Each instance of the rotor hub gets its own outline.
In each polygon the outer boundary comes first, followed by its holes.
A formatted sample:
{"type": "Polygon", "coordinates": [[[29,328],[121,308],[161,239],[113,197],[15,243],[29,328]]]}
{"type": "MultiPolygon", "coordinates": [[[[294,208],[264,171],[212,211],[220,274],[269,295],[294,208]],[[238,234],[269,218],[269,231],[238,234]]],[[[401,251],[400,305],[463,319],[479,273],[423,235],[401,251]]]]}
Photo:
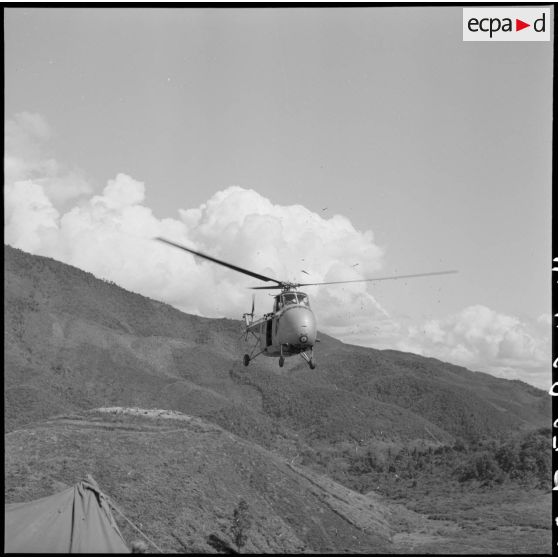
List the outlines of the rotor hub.
{"type": "Polygon", "coordinates": [[[280,284],[280,288],[281,288],[283,292],[292,291],[296,290],[299,286],[299,284],[295,283],[285,282],[281,282],[280,284]]]}

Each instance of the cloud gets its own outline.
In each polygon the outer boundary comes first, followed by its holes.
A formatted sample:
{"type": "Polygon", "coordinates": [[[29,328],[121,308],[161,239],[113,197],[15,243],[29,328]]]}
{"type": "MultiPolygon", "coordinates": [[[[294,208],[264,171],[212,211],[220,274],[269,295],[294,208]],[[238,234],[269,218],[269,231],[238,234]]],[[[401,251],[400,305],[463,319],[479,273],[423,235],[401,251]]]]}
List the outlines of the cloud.
{"type": "Polygon", "coordinates": [[[62,165],[46,149],[47,141],[54,136],[53,131],[41,114],[22,112],[7,120],[5,126],[5,157],[4,162],[5,184],[14,185],[22,181],[31,181],[36,185],[42,187],[50,202],[57,205],[64,204],[92,193],[92,189],[79,170],[62,165]]]}
{"type": "MultiPolygon", "coordinates": [[[[213,195],[208,201],[198,208],[179,212],[187,229],[189,241],[201,250],[222,259],[280,280],[314,282],[363,278],[363,273],[373,274],[381,268],[383,252],[374,242],[372,231],[358,232],[347,218],[338,215],[326,219],[299,205],[282,206],[273,203],[253,190],[232,186],[213,195]],[[362,262],[361,270],[357,273],[352,266],[356,260],[362,262]]],[[[316,294],[316,289],[308,286],[307,291],[313,295],[313,305],[320,310],[321,324],[337,321],[335,314],[341,300],[346,304],[343,315],[348,319],[354,306],[353,313],[360,312],[363,297],[370,308],[379,309],[377,303],[365,290],[365,284],[342,287],[323,287],[316,294]]],[[[230,270],[215,268],[211,275],[222,280],[228,279],[244,285],[255,285],[254,279],[232,278],[230,270]]],[[[208,267],[214,264],[203,264],[208,267]]]]}
{"type": "MultiPolygon", "coordinates": [[[[52,257],[113,281],[129,289],[170,303],[185,311],[211,317],[240,317],[249,306],[251,294],[245,287],[262,284],[255,280],[154,241],[153,237],[162,236],[248,269],[282,280],[314,282],[362,278],[362,272],[372,274],[381,268],[383,252],[375,243],[371,231],[358,232],[347,218],[338,215],[325,219],[300,205],[281,205],[273,203],[253,190],[232,186],[215,193],[202,206],[178,211],[178,218],[157,219],[145,204],[145,184],[123,173],[109,180],[101,193],[89,197],[66,211],[59,211],[44,183],[35,178],[37,165],[22,163],[22,179],[6,183],[5,235],[7,243],[30,252],[52,257]],[[358,272],[351,266],[360,261],[358,272]]],[[[381,313],[381,308],[366,291],[365,285],[351,285],[346,288],[326,287],[314,298],[314,306],[320,313],[323,327],[372,310],[381,313]]],[[[41,118],[23,118],[28,125],[23,138],[47,137],[48,129],[41,118]],[[42,131],[33,135],[27,128],[42,131]]],[[[266,293],[259,292],[257,302],[260,312],[268,312],[272,304],[266,293]]],[[[23,153],[35,153],[22,142],[23,153]]],[[[52,174],[52,185],[58,177],[52,174]]],[[[58,164],[52,172],[63,168],[58,164]]]]}
{"type": "Polygon", "coordinates": [[[19,181],[13,184],[6,184],[4,200],[5,204],[5,238],[8,243],[32,253],[40,252],[44,242],[45,235],[58,229],[59,213],[54,207],[45,193],[42,186],[31,181],[19,181]]]}
{"type": "Polygon", "coordinates": [[[549,381],[549,365],[551,356],[550,341],[551,329],[545,315],[534,321],[521,320],[517,317],[499,313],[483,305],[474,305],[443,319],[428,320],[419,325],[412,325],[407,328],[406,334],[396,343],[399,349],[437,358],[464,366],[470,369],[488,372],[500,377],[511,379],[520,379],[545,388],[549,381]]]}
{"type": "MultiPolygon", "coordinates": [[[[322,217],[301,205],[279,205],[252,190],[233,185],[217,192],[197,208],[179,209],[176,218],[157,219],[145,204],[146,185],[122,172],[109,180],[101,193],[94,195],[90,186],[46,153],[44,144],[53,133],[40,115],[22,113],[6,123],[6,145],[10,166],[5,185],[5,242],[28,252],[48,256],[80,268],[136,292],[169,303],[186,312],[211,317],[239,318],[250,306],[251,293],[245,287],[262,285],[256,280],[152,240],[159,235],[237,265],[280,280],[308,282],[354,280],[377,275],[382,268],[384,255],[370,231],[358,231],[345,216],[322,217]]],[[[547,382],[550,347],[550,316],[542,315],[533,324],[477,304],[446,318],[432,319],[419,324],[391,317],[369,292],[367,283],[306,287],[321,330],[347,342],[380,348],[391,348],[418,353],[511,379],[520,378],[543,388],[547,382]]],[[[271,301],[266,291],[257,291],[256,310],[260,314],[271,310],[271,301]]]]}
{"type": "MultiPolygon", "coordinates": [[[[259,283],[249,278],[154,242],[153,237],[164,236],[211,255],[280,280],[316,282],[363,278],[381,270],[383,251],[375,244],[372,231],[358,232],[348,219],[338,214],[326,219],[300,205],[279,205],[249,189],[233,186],[217,192],[199,207],[179,210],[177,219],[156,219],[145,203],[145,185],[129,176],[120,173],[108,182],[101,194],[84,197],[91,189],[48,154],[44,144],[52,135],[52,130],[39,114],[21,113],[7,123],[6,136],[11,169],[6,178],[6,239],[10,244],[31,252],[50,256],[116,282],[129,289],[169,302],[186,311],[211,316],[240,316],[249,303],[250,295],[243,287],[259,283]],[[61,206],[73,198],[80,202],[62,211],[61,206]]],[[[364,283],[339,287],[309,288],[315,308],[320,314],[322,327],[343,327],[385,312],[367,291],[364,283]]],[[[266,293],[258,293],[258,307],[266,312],[271,305],[266,293]]]]}

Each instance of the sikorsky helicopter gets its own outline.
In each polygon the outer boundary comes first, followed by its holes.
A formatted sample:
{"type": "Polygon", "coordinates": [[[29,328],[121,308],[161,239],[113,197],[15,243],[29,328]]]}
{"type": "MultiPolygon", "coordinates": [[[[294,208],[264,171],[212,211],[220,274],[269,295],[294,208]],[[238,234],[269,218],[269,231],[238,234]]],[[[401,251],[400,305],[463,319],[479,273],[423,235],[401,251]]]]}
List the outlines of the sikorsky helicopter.
{"type": "Polygon", "coordinates": [[[257,340],[250,353],[244,355],[243,362],[245,366],[261,354],[270,357],[279,357],[279,367],[284,367],[285,357],[299,354],[313,370],[317,366],[313,356],[314,346],[317,341],[317,325],[315,316],[311,309],[307,294],[297,291],[299,287],[389,280],[458,273],[453,270],[355,280],[312,283],[296,283],[278,280],[259,274],[186,247],[180,244],[158,237],[157,240],[197,256],[255,278],[265,282],[272,282],[276,285],[255,287],[250,288],[254,290],[268,290],[273,289],[282,290],[275,298],[272,312],[265,314],[259,320],[254,320],[254,296],[252,300],[251,312],[243,314],[245,322],[245,341],[250,334],[257,340]]]}

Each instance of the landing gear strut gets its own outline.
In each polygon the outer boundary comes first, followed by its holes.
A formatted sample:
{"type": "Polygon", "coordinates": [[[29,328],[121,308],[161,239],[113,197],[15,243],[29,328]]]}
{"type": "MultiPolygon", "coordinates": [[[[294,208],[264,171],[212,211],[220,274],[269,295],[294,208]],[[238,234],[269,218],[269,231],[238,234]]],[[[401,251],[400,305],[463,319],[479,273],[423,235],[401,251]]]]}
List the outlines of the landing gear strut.
{"type": "Polygon", "coordinates": [[[252,349],[251,353],[249,354],[244,354],[243,358],[243,362],[244,366],[248,366],[250,362],[265,351],[265,349],[261,351],[257,352],[254,351],[256,351],[258,347],[258,343],[259,339],[257,337],[256,339],[256,343],[252,349]]]}
{"type": "Polygon", "coordinates": [[[279,366],[282,367],[284,366],[285,358],[282,356],[280,356],[279,359],[279,366]]]}
{"type": "Polygon", "coordinates": [[[300,354],[305,361],[309,364],[310,369],[312,369],[312,370],[316,368],[316,364],[314,359],[313,356],[313,349],[312,347],[310,356],[304,351],[303,350],[300,354]]]}

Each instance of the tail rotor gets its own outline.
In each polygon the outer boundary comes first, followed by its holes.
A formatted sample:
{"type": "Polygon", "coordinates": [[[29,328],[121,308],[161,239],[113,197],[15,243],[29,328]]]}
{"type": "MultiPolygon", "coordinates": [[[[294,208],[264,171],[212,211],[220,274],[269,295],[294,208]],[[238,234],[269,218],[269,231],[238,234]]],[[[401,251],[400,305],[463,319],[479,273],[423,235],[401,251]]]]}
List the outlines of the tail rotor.
{"type": "Polygon", "coordinates": [[[247,326],[252,322],[254,318],[255,308],[255,294],[253,294],[252,297],[252,301],[251,312],[249,313],[244,313],[243,316],[244,317],[246,326],[247,326]]]}

